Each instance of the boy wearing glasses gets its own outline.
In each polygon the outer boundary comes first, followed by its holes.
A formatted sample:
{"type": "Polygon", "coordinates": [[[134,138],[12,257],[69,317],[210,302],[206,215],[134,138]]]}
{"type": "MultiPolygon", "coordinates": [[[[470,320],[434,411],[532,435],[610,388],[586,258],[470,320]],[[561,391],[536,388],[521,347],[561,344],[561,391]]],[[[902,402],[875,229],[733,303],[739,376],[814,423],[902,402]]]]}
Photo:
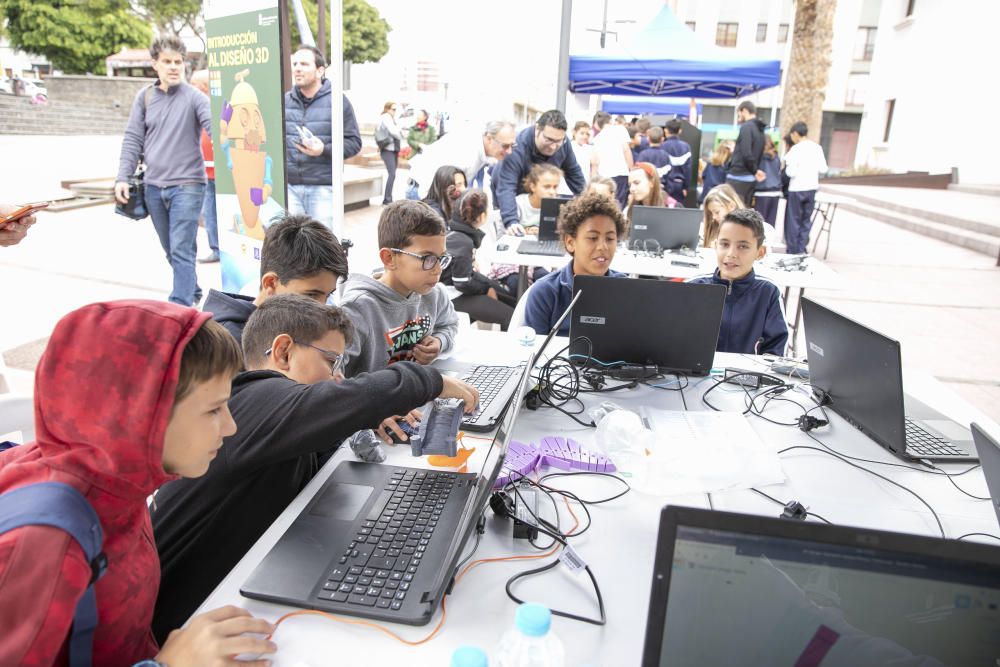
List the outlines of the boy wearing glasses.
{"type": "Polygon", "coordinates": [[[743,208],[728,213],[722,221],[714,245],[717,255],[718,269],[712,274],[692,278],[688,282],[706,284],[720,284],[727,287],[727,292],[717,347],[719,352],[784,355],[788,340],[788,330],[778,287],[771,281],[756,275],[753,269],[754,262],[766,255],[764,220],[755,209],[743,208]]]}
{"type": "Polygon", "coordinates": [[[356,329],[356,335],[347,347],[346,376],[353,377],[359,373],[376,371],[400,361],[414,361],[425,366],[451,348],[458,328],[458,319],[446,289],[438,284],[443,270],[450,264],[451,257],[446,251],[446,227],[443,219],[425,203],[407,200],[392,203],[383,209],[378,226],[379,257],[385,269],[377,278],[352,273],[345,286],[342,305],[356,329]]]}
{"type": "Polygon", "coordinates": [[[234,378],[229,408],[238,431],[226,439],[204,477],[167,483],[156,495],[151,507],[152,522],[163,575],[153,620],[154,634],[162,639],[172,628],[180,627],[319,470],[318,454],[359,429],[371,428],[390,415],[404,414],[436,397],[462,398],[470,411],[479,399],[475,389],[457,380],[441,376],[438,370],[412,363],[397,363],[389,368],[344,381],[340,371],[345,350],[353,336],[353,328],[342,310],[296,295],[278,295],[262,303],[251,316],[243,333],[243,352],[247,370],[234,378]]]}

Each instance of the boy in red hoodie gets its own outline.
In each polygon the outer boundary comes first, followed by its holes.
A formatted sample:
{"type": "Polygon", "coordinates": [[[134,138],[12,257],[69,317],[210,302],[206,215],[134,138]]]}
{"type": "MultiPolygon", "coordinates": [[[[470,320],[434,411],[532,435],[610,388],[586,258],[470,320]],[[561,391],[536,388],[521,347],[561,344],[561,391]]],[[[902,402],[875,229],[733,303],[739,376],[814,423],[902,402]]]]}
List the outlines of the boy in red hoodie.
{"type": "MultiPolygon", "coordinates": [[[[93,637],[93,665],[127,666],[150,657],[168,666],[226,664],[238,653],[272,653],[273,643],[244,633],[269,634],[273,626],[233,606],[196,616],[185,629],[173,632],[160,651],[149,628],[159,585],[160,568],[145,499],[157,488],[177,476],[196,477],[205,473],[224,438],[237,430],[227,407],[231,380],[242,364],[239,349],[231,336],[206,313],[168,303],[145,301],[121,301],[87,305],[59,321],[35,373],[35,421],[37,441],[0,453],[0,494],[36,482],[62,482],[80,491],[96,512],[104,533],[103,549],[109,563],[106,572],[95,586],[99,622],[93,637]]],[[[88,586],[92,571],[81,548],[67,532],[49,526],[24,526],[0,535],[0,665],[66,665],[67,642],[77,602],[88,586]]]]}

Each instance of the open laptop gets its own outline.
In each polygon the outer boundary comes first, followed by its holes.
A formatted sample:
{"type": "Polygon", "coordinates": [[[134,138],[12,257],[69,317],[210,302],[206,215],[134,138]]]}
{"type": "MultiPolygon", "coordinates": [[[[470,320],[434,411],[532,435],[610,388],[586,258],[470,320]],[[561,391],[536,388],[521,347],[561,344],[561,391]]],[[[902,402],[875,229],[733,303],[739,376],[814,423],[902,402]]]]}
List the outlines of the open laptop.
{"type": "Polygon", "coordinates": [[[700,233],[704,212],[698,209],[635,206],[632,210],[632,218],[629,234],[629,249],[636,249],[659,249],[667,251],[683,248],[695,250],[699,247],[700,233]],[[649,241],[655,241],[652,245],[649,241]]]}
{"type": "Polygon", "coordinates": [[[660,370],[700,376],[707,375],[712,367],[720,329],[726,290],[722,285],[679,283],[670,281],[586,276],[575,276],[573,289],[583,292],[571,318],[570,329],[571,351],[574,362],[585,362],[587,354],[603,364],[622,362],[631,364],[656,365],[660,370]],[[578,340],[584,336],[589,342],[578,340]]]}
{"type": "Polygon", "coordinates": [[[415,625],[429,623],[444,596],[449,593],[457,565],[503,465],[512,431],[535,364],[554,335],[550,334],[522,370],[512,404],[498,430],[478,474],[452,472],[348,461],[338,466],[239,590],[244,597],[337,613],[415,625]]]}
{"type": "Polygon", "coordinates": [[[679,507],[666,507],[661,513],[641,667],[712,665],[773,665],[816,667],[871,665],[997,665],[1000,646],[1000,547],[859,528],[679,507]]]}
{"type": "Polygon", "coordinates": [[[973,423],[971,429],[975,444],[982,466],[983,472],[990,494],[992,504],[997,514],[998,522],[1000,524],[1000,444],[990,436],[977,424],[973,423]]]}
{"type": "MultiPolygon", "coordinates": [[[[489,432],[495,429],[511,402],[519,383],[521,369],[516,366],[499,366],[481,365],[473,368],[471,372],[458,374],[462,380],[476,387],[480,394],[479,404],[475,412],[462,416],[462,429],[472,432],[489,432]]],[[[578,293],[551,330],[542,345],[543,350],[555,335],[580,295],[578,293]]],[[[435,363],[436,366],[444,370],[446,365],[435,363]]]]}
{"type": "Polygon", "coordinates": [[[904,460],[956,461],[978,461],[970,430],[908,395],[904,398],[900,344],[895,340],[877,332],[807,298],[802,298],[802,304],[811,386],[819,398],[827,400],[831,409],[887,450],[904,460]]]}
{"type": "Polygon", "coordinates": [[[562,256],[566,253],[558,232],[558,219],[562,206],[569,202],[570,198],[558,197],[560,198],[543,198],[541,202],[538,232],[538,239],[522,238],[516,252],[523,254],[536,254],[552,256],[562,256]]]}

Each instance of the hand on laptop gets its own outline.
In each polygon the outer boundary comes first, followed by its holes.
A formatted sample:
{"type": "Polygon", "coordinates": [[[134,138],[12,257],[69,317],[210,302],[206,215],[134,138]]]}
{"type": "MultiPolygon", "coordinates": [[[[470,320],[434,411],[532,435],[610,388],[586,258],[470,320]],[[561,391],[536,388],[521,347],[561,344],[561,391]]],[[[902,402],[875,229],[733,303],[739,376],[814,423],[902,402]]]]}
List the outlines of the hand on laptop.
{"type": "Polygon", "coordinates": [[[434,336],[428,335],[423,338],[417,343],[413,349],[413,358],[415,362],[424,365],[429,365],[436,359],[441,350],[441,340],[434,336]]]}
{"type": "Polygon", "coordinates": [[[244,609],[230,605],[196,616],[183,629],[173,630],[155,658],[157,662],[174,667],[204,667],[220,665],[238,665],[242,667],[262,667],[270,664],[270,660],[236,661],[235,657],[240,654],[270,654],[276,652],[277,646],[272,641],[253,635],[268,635],[274,631],[274,626],[266,620],[254,617],[244,609]]]}
{"type": "Polygon", "coordinates": [[[479,399],[479,392],[475,387],[460,380],[450,377],[446,375],[442,375],[443,383],[443,388],[439,398],[456,398],[464,400],[465,404],[464,412],[468,413],[473,413],[477,406],[479,399]]]}

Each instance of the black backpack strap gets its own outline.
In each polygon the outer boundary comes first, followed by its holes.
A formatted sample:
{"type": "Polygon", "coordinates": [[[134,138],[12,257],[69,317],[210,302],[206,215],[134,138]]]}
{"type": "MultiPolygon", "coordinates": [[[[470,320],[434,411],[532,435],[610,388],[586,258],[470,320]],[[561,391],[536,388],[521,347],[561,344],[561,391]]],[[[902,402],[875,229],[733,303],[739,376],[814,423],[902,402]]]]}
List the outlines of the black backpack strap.
{"type": "Polygon", "coordinates": [[[86,590],[77,603],[70,636],[69,655],[71,667],[91,667],[93,637],[98,621],[98,617],[94,585],[107,569],[107,558],[102,551],[103,533],[98,516],[86,498],[71,486],[57,482],[43,482],[18,488],[0,495],[0,534],[25,526],[42,525],[58,528],[70,534],[80,545],[91,568],[91,578],[86,590]]]}

